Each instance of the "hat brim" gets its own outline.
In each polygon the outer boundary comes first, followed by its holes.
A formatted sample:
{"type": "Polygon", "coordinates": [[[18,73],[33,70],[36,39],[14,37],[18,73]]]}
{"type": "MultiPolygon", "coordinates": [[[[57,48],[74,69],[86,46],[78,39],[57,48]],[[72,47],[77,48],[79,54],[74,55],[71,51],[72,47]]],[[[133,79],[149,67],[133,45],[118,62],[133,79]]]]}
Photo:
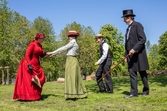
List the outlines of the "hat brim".
{"type": "Polygon", "coordinates": [[[79,34],[69,34],[66,36],[79,36],[79,34]]]}
{"type": "Polygon", "coordinates": [[[95,39],[100,38],[104,38],[104,36],[95,36],[95,39]]]}
{"type": "Polygon", "coordinates": [[[129,16],[135,17],[137,15],[133,14],[126,14],[121,17],[121,18],[129,16]]]}

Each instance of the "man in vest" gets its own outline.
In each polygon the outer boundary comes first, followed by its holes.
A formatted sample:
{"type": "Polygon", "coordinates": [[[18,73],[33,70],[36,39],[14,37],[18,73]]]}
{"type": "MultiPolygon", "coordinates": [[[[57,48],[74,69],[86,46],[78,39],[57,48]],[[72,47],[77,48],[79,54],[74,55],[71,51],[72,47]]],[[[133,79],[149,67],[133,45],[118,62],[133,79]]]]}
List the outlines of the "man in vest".
{"type": "Polygon", "coordinates": [[[98,44],[99,42],[100,46],[100,58],[95,64],[95,65],[99,65],[99,67],[96,72],[96,78],[99,89],[97,92],[105,92],[107,91],[109,93],[113,93],[113,87],[112,82],[111,73],[107,74],[104,78],[106,83],[106,88],[105,86],[102,79],[99,81],[98,81],[102,76],[102,74],[106,74],[109,71],[112,64],[111,52],[109,48],[109,46],[104,40],[104,36],[101,34],[97,34],[95,37],[95,38],[98,44]]]}

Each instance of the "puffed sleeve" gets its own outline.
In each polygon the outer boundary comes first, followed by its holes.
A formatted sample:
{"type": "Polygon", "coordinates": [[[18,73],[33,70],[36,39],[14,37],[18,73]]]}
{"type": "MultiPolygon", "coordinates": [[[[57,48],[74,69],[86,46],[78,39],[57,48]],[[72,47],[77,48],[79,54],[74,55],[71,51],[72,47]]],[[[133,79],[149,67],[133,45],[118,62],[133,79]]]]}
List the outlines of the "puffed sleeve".
{"type": "Polygon", "coordinates": [[[30,43],[27,48],[26,51],[25,57],[29,65],[30,63],[31,65],[31,61],[33,52],[34,44],[30,43]]]}
{"type": "Polygon", "coordinates": [[[46,53],[43,49],[42,45],[40,45],[41,48],[43,52],[42,53],[40,56],[41,58],[47,55],[46,54],[46,53]]]}
{"type": "Polygon", "coordinates": [[[63,51],[64,51],[72,47],[75,43],[75,41],[73,40],[71,41],[67,44],[65,46],[61,47],[51,53],[54,55],[60,53],[63,51]]]}

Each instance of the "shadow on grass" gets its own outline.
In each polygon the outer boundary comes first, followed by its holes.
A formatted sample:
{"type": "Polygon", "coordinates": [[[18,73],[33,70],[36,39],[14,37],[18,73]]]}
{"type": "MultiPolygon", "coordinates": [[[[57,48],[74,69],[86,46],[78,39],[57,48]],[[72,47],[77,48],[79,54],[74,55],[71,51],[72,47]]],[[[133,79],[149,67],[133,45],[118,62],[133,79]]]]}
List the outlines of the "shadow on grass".
{"type": "Polygon", "coordinates": [[[155,83],[160,83],[155,85],[166,87],[164,86],[167,86],[167,76],[165,75],[159,75],[155,76],[148,76],[149,82],[150,84],[155,83]]]}
{"type": "Polygon", "coordinates": [[[89,91],[92,92],[96,92],[97,89],[98,91],[98,87],[96,81],[91,80],[94,81],[90,83],[85,85],[86,88],[89,93],[89,91]]]}
{"type": "Polygon", "coordinates": [[[129,95],[131,93],[127,91],[123,91],[122,94],[127,95],[129,95]]]}
{"type": "MultiPolygon", "coordinates": [[[[129,76],[126,76],[122,77],[112,77],[113,87],[113,89],[117,91],[121,91],[121,93],[127,95],[129,95],[130,92],[126,91],[122,91],[123,90],[122,87],[128,88],[130,91],[130,78],[129,76]]],[[[160,75],[156,76],[148,76],[148,80],[149,84],[157,84],[155,85],[163,87],[167,86],[167,76],[165,75],[160,75]]],[[[88,92],[91,91],[89,92],[93,92],[97,93],[96,92],[99,88],[98,89],[97,82],[95,81],[91,82],[89,82],[85,85],[88,92]]],[[[140,76],[138,74],[138,87],[139,85],[143,86],[140,76]]],[[[142,95],[142,93],[139,93],[137,94],[142,95]]],[[[104,79],[103,81],[106,86],[104,79]]]]}
{"type": "MultiPolygon", "coordinates": [[[[113,89],[116,90],[121,90],[120,87],[121,86],[129,87],[130,85],[129,77],[123,77],[117,78],[119,77],[113,77],[112,79],[113,89]]],[[[94,79],[94,82],[90,82],[90,83],[85,85],[88,91],[95,92],[99,89],[96,81],[94,79]]],[[[106,87],[106,84],[104,80],[103,81],[103,82],[106,87]]]]}
{"type": "Polygon", "coordinates": [[[42,98],[45,99],[46,99],[50,96],[58,97],[62,95],[49,94],[42,94],[42,98]]]}
{"type": "MultiPolygon", "coordinates": [[[[130,92],[126,91],[123,91],[122,94],[126,95],[130,95],[130,92]]],[[[142,95],[144,93],[139,93],[138,91],[138,95],[142,95]]]]}
{"type": "Polygon", "coordinates": [[[57,97],[61,95],[49,94],[42,94],[42,98],[39,100],[17,100],[14,102],[22,102],[20,103],[28,102],[41,101],[45,100],[46,99],[50,96],[52,96],[57,97]]]}

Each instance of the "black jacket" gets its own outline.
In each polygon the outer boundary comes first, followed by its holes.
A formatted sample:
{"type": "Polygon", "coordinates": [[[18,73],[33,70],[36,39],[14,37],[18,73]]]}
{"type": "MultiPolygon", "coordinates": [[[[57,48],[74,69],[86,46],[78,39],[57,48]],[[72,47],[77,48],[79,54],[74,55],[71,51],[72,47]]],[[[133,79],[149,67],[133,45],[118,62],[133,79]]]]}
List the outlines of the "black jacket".
{"type": "Polygon", "coordinates": [[[135,54],[128,58],[128,64],[129,68],[132,68],[134,72],[135,71],[144,71],[149,69],[149,66],[146,52],[145,47],[146,37],[145,35],[143,26],[138,22],[133,21],[131,25],[131,26],[128,39],[127,40],[126,34],[127,36],[127,32],[126,31],[125,40],[125,55],[127,55],[131,49],[134,49],[135,50],[135,54]]]}

